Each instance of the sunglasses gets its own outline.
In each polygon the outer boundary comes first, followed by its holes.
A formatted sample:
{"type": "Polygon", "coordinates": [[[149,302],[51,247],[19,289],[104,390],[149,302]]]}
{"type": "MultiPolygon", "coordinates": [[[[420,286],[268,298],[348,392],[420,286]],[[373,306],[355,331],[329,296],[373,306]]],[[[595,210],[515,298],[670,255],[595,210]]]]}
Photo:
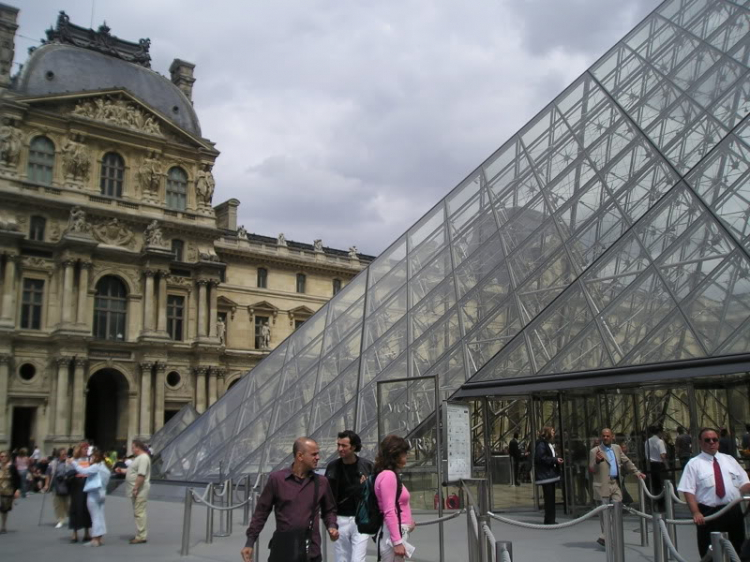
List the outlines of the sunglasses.
{"type": "Polygon", "coordinates": [[[702,440],[706,443],[715,443],[719,442],[719,439],[717,438],[705,438],[702,440]]]}

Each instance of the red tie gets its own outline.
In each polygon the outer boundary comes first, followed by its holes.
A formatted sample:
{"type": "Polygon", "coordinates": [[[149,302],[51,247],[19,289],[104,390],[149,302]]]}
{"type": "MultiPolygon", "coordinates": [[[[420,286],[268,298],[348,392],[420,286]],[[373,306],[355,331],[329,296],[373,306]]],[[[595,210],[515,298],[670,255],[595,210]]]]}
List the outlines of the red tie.
{"type": "Polygon", "coordinates": [[[715,480],[716,493],[717,497],[722,498],[725,496],[725,488],[723,478],[719,464],[716,458],[714,458],[713,463],[714,474],[715,480]]]}

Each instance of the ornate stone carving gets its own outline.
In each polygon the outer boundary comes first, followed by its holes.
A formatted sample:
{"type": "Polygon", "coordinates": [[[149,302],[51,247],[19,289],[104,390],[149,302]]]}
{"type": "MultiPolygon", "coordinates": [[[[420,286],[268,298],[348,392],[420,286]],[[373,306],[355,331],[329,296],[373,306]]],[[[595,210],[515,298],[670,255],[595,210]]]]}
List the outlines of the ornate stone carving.
{"type": "Polygon", "coordinates": [[[220,262],[218,255],[210,251],[206,252],[200,252],[199,255],[201,260],[203,261],[216,262],[220,262]]]}
{"type": "Polygon", "coordinates": [[[17,232],[20,230],[18,224],[14,220],[10,219],[6,220],[0,218],[0,230],[11,232],[17,232]]]}
{"type": "Polygon", "coordinates": [[[76,105],[71,115],[102,122],[153,135],[163,136],[161,129],[154,116],[146,112],[134,103],[107,97],[99,97],[92,100],[85,100],[76,105]]]}
{"type": "Polygon", "coordinates": [[[208,370],[208,367],[200,366],[199,367],[195,367],[193,370],[196,375],[203,375],[207,374],[208,370]]]}
{"type": "Polygon", "coordinates": [[[211,172],[212,166],[209,164],[204,164],[196,179],[196,194],[199,202],[208,207],[211,203],[215,188],[215,181],[211,172]]]}
{"type": "Polygon", "coordinates": [[[144,361],[139,364],[140,370],[144,373],[150,373],[154,365],[154,363],[152,362],[148,362],[144,361]]]}
{"type": "Polygon", "coordinates": [[[14,126],[10,120],[5,119],[0,127],[0,163],[5,167],[15,169],[18,163],[21,150],[23,143],[23,135],[20,129],[14,126]]]}
{"type": "Polygon", "coordinates": [[[246,228],[242,224],[237,230],[237,235],[238,239],[245,240],[249,239],[248,238],[248,234],[246,228]]]}
{"type": "Polygon", "coordinates": [[[74,361],[76,367],[79,368],[84,368],[86,367],[88,363],[88,359],[86,358],[76,358],[74,361]]]}
{"type": "Polygon", "coordinates": [[[322,239],[316,239],[313,244],[314,252],[318,253],[322,253],[323,251],[322,239]]]}
{"type": "Polygon", "coordinates": [[[198,251],[195,245],[191,243],[192,244],[188,244],[187,257],[189,262],[193,262],[197,261],[198,255],[198,251]]]}
{"type": "Polygon", "coordinates": [[[60,367],[69,366],[73,360],[73,358],[71,357],[62,356],[55,359],[55,361],[58,367],[60,367]]]}
{"type": "Polygon", "coordinates": [[[103,243],[111,245],[132,247],[135,242],[134,233],[122,222],[115,218],[111,218],[93,227],[93,234],[96,239],[103,243]]]}
{"type": "Polygon", "coordinates": [[[61,236],[60,227],[59,223],[56,221],[51,221],[49,229],[49,238],[51,242],[55,242],[59,240],[61,236]]]}
{"type": "Polygon", "coordinates": [[[0,354],[0,365],[4,364],[9,365],[12,361],[12,355],[10,354],[0,354]]]}
{"type": "Polygon", "coordinates": [[[35,269],[42,269],[48,271],[54,270],[54,265],[52,261],[42,257],[24,256],[22,259],[22,264],[24,268],[35,269]]]}
{"type": "Polygon", "coordinates": [[[145,245],[148,247],[155,247],[166,248],[167,244],[164,240],[162,231],[157,220],[155,218],[147,227],[144,233],[145,245]]]}
{"type": "Polygon", "coordinates": [[[137,172],[138,181],[144,196],[148,201],[153,201],[157,198],[163,175],[162,167],[158,159],[156,158],[157,154],[152,151],[143,161],[137,172]]]}
{"type": "Polygon", "coordinates": [[[223,380],[226,377],[227,373],[227,369],[223,367],[211,367],[211,372],[218,378],[223,380]]]}
{"type": "Polygon", "coordinates": [[[261,336],[260,342],[261,344],[261,349],[270,349],[271,329],[267,321],[262,324],[260,336],[261,336]]]}
{"type": "Polygon", "coordinates": [[[71,209],[67,228],[66,228],[65,234],[90,234],[91,230],[91,226],[87,220],[85,211],[78,206],[75,206],[71,209]]]}
{"type": "Polygon", "coordinates": [[[287,242],[284,233],[279,233],[278,237],[277,238],[277,245],[286,247],[287,246],[287,242]]]}
{"type": "Polygon", "coordinates": [[[87,149],[81,141],[81,137],[72,137],[67,139],[62,148],[62,153],[63,171],[66,179],[76,181],[86,181],[89,176],[91,160],[87,149]]]}
{"type": "Polygon", "coordinates": [[[349,248],[348,254],[351,259],[358,259],[358,250],[356,246],[353,246],[349,248]]]}
{"type": "Polygon", "coordinates": [[[226,325],[222,318],[218,318],[216,327],[217,331],[217,336],[221,345],[226,347],[226,325]]]}
{"type": "Polygon", "coordinates": [[[156,369],[158,372],[162,372],[166,371],[167,365],[165,362],[156,362],[155,365],[156,369]]]}

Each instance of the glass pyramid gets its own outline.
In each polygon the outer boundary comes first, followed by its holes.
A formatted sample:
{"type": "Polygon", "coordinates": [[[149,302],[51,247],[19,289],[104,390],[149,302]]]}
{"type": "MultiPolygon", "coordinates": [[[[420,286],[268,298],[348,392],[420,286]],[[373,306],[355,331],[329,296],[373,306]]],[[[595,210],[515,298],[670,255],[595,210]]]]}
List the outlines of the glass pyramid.
{"type": "Polygon", "coordinates": [[[149,442],[152,454],[156,455],[173,439],[177,436],[194,421],[200,416],[192,404],[185,404],[167,423],[152,436],[149,442]]]}
{"type": "Polygon", "coordinates": [[[216,476],[220,462],[231,476],[274,469],[288,462],[294,438],[309,434],[320,442],[322,460],[334,455],[336,432],[354,427],[371,453],[377,439],[376,382],[396,378],[439,374],[442,393],[448,396],[466,381],[518,378],[749,352],[750,346],[750,82],[748,78],[750,0],[669,0],[665,2],[462,182],[353,281],[163,451],[164,470],[173,478],[200,479],[216,476]]]}

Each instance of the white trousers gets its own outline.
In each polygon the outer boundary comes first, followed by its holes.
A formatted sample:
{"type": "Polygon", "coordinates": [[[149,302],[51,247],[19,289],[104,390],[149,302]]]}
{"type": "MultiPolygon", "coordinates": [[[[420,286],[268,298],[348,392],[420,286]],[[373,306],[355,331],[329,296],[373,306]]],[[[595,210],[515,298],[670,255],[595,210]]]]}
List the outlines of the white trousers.
{"type": "MultiPolygon", "coordinates": [[[[386,541],[390,538],[390,534],[386,525],[384,523],[383,528],[383,534],[380,540],[380,548],[381,562],[403,562],[405,558],[395,556],[393,546],[388,545],[386,541]]],[[[403,541],[408,541],[409,534],[406,530],[406,526],[402,524],[402,535],[403,541]]]]}
{"type": "Polygon", "coordinates": [[[93,537],[100,537],[106,534],[106,524],[104,512],[104,498],[102,498],[98,491],[90,491],[87,495],[87,507],[92,520],[91,535],[93,537]]]}
{"type": "Polygon", "coordinates": [[[335,558],[336,562],[366,562],[367,541],[370,539],[370,535],[362,534],[358,532],[354,516],[337,516],[337,521],[339,533],[339,539],[334,543],[335,547],[335,558]]]}

